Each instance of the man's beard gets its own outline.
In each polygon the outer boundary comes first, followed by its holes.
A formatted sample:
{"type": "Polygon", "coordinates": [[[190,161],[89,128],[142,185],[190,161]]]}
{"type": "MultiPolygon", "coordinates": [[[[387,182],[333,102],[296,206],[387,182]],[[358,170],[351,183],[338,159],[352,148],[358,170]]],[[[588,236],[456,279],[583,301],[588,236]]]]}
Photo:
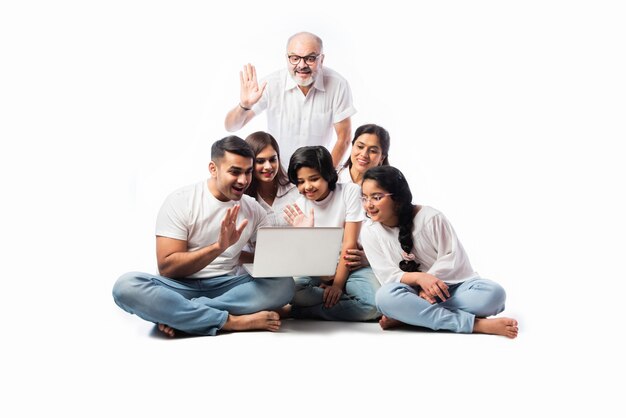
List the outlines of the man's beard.
{"type": "Polygon", "coordinates": [[[299,70],[297,69],[293,71],[291,75],[293,80],[301,87],[305,87],[309,86],[314,83],[315,80],[313,74],[312,70],[308,67],[299,70]],[[308,79],[304,80],[299,79],[297,75],[298,73],[301,74],[309,74],[310,76],[308,79]]]}

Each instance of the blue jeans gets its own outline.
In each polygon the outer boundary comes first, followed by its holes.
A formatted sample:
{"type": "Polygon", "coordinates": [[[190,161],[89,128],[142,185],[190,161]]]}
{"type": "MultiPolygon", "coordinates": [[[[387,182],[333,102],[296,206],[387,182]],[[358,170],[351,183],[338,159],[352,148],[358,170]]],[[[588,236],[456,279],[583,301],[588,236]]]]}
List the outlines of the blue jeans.
{"type": "Polygon", "coordinates": [[[346,282],[345,290],[337,304],[329,308],[324,307],[323,300],[324,289],[319,287],[321,281],[319,277],[298,277],[294,279],[296,284],[296,292],[292,303],[292,314],[294,318],[313,318],[342,321],[366,321],[378,318],[381,314],[376,310],[375,299],[376,291],[381,287],[370,267],[364,267],[350,273],[346,282]]]}
{"type": "Polygon", "coordinates": [[[429,328],[435,330],[441,329],[461,333],[473,333],[474,321],[475,317],[486,317],[498,314],[504,310],[506,295],[504,289],[498,284],[490,280],[479,278],[474,278],[458,284],[449,285],[450,298],[443,302],[431,304],[417,295],[417,289],[402,283],[389,283],[382,286],[376,295],[376,303],[378,310],[386,316],[400,321],[407,324],[429,328]]]}
{"type": "Polygon", "coordinates": [[[250,275],[224,276],[202,279],[175,280],[160,276],[138,272],[132,272],[122,275],[113,286],[113,298],[117,305],[124,310],[151,322],[164,324],[190,334],[213,335],[226,323],[229,313],[235,315],[249,314],[265,310],[275,310],[289,303],[294,293],[294,284],[292,278],[277,278],[253,279],[250,275]]]}

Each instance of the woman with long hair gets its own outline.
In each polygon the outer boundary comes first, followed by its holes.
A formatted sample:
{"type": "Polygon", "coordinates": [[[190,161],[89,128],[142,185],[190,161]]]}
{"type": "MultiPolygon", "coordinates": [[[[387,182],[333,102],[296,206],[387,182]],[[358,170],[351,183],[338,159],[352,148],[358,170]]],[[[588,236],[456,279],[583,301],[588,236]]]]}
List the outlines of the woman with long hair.
{"type": "Polygon", "coordinates": [[[517,321],[510,318],[487,318],[504,311],[506,295],[504,289],[497,283],[480,277],[472,268],[469,259],[452,226],[444,215],[432,207],[413,204],[411,191],[404,175],[396,168],[389,166],[371,168],[364,174],[362,186],[362,201],[369,220],[363,223],[361,241],[370,263],[382,286],[376,296],[376,306],[383,316],[379,322],[384,330],[403,323],[437,330],[441,329],[462,333],[482,333],[502,335],[514,339],[518,333],[517,321]]]}
{"type": "MultiPolygon", "coordinates": [[[[353,183],[361,186],[362,179],[365,172],[370,168],[389,164],[390,135],[386,129],[376,124],[366,124],[358,127],[355,132],[349,157],[344,164],[337,169],[338,179],[338,183],[353,183]]],[[[343,260],[347,267],[352,270],[370,265],[360,244],[357,242],[357,247],[347,250],[343,260]]]]}
{"type": "Polygon", "coordinates": [[[256,199],[268,214],[270,223],[277,226],[286,225],[283,216],[283,209],[287,204],[292,203],[298,198],[297,188],[290,182],[280,163],[280,152],[278,144],[272,135],[266,132],[258,131],[247,136],[245,140],[251,147],[255,155],[253,176],[250,184],[245,193],[256,199]]]}
{"type": "Polygon", "coordinates": [[[389,165],[389,161],[388,157],[390,145],[390,136],[388,131],[384,128],[375,124],[365,124],[357,128],[353,137],[350,155],[346,162],[337,169],[340,183],[352,182],[360,186],[364,173],[370,168],[383,165],[389,165]]]}

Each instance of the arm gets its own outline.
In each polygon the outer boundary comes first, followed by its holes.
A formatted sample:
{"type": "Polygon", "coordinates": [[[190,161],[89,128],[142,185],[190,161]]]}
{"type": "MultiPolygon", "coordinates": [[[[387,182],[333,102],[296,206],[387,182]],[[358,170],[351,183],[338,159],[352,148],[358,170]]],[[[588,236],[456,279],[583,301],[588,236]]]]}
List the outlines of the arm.
{"type": "MultiPolygon", "coordinates": [[[[342,294],[350,271],[344,262],[339,262],[333,279],[333,284],[325,289],[324,296],[325,307],[331,307],[337,303],[342,294]]],[[[347,256],[349,248],[350,249],[356,248],[358,236],[361,226],[361,222],[345,222],[344,227],[344,231],[341,254],[342,257],[347,256]]]]}
{"type": "Polygon", "coordinates": [[[239,260],[239,264],[253,263],[254,261],[254,252],[242,251],[240,254],[239,260]]]}
{"type": "Polygon", "coordinates": [[[349,116],[343,120],[334,124],[334,126],[337,138],[335,145],[331,153],[334,167],[339,166],[343,162],[343,158],[347,150],[349,149],[351,141],[351,120],[349,116]]]}
{"type": "Polygon", "coordinates": [[[211,245],[192,252],[187,251],[187,241],[184,241],[166,237],[157,236],[157,258],[159,273],[162,276],[170,278],[185,278],[199,271],[205,267],[218,257],[224,251],[219,248],[217,242],[211,245]]]}
{"type": "Polygon", "coordinates": [[[237,229],[235,222],[241,206],[237,206],[228,209],[221,223],[220,232],[217,242],[192,252],[188,251],[187,246],[187,241],[170,238],[161,236],[157,236],[157,259],[159,274],[165,277],[174,278],[182,278],[187,277],[201,270],[213,261],[229,247],[237,242],[249,220],[243,220],[237,229]]]}
{"type": "Polygon", "coordinates": [[[264,82],[259,88],[255,68],[252,64],[247,64],[240,73],[240,102],[232,109],[227,114],[225,120],[225,127],[228,132],[233,132],[239,130],[249,122],[255,115],[254,111],[250,110],[252,106],[259,101],[268,82],[264,82]]]}
{"type": "MultiPolygon", "coordinates": [[[[247,124],[255,115],[254,111],[250,110],[245,110],[238,104],[232,109],[227,113],[225,120],[225,129],[229,132],[233,132],[237,131],[247,124]]],[[[242,106],[249,107],[247,106],[242,104],[242,106]]]]}
{"type": "Polygon", "coordinates": [[[350,271],[354,271],[363,267],[369,266],[369,261],[363,249],[359,247],[357,242],[357,247],[352,249],[347,249],[347,255],[343,257],[345,264],[350,271]]]}

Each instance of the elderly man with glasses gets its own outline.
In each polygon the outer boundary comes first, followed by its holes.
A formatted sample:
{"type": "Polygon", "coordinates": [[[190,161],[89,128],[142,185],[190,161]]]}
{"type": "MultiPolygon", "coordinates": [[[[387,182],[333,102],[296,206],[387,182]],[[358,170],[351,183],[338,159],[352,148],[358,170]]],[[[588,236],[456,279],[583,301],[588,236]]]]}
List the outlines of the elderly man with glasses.
{"type": "Polygon", "coordinates": [[[225,126],[227,131],[234,132],[239,130],[258,114],[267,111],[268,131],[276,138],[281,150],[281,162],[286,167],[294,151],[302,146],[321,145],[330,150],[334,165],[339,167],[349,147],[351,139],[351,117],[357,110],[353,107],[351,91],[348,83],[341,75],[329,68],[323,68],[323,42],[318,36],[307,32],[301,32],[291,36],[287,43],[286,54],[287,68],[272,73],[259,84],[254,65],[246,64],[240,74],[240,102],[226,115],[225,126]],[[333,129],[337,136],[333,146],[333,129]]]}

